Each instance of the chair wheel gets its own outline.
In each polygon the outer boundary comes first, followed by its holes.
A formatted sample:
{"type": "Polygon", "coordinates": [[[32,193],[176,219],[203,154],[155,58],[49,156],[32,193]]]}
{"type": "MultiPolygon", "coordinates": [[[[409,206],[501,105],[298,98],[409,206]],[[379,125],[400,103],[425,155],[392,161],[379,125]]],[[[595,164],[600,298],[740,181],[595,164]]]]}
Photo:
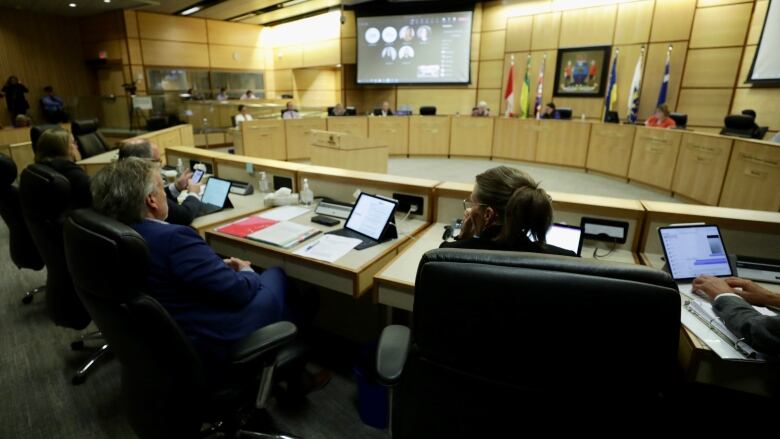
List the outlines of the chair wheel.
{"type": "Polygon", "coordinates": [[[29,293],[27,293],[22,299],[22,303],[24,304],[28,304],[32,303],[33,299],[33,295],[29,293]]]}
{"type": "Polygon", "coordinates": [[[79,385],[83,384],[86,380],[86,375],[83,375],[77,374],[75,375],[74,375],[71,381],[73,385],[79,385]]]}
{"type": "Polygon", "coordinates": [[[71,349],[75,351],[79,351],[84,349],[84,342],[83,340],[79,340],[71,343],[71,349]]]}

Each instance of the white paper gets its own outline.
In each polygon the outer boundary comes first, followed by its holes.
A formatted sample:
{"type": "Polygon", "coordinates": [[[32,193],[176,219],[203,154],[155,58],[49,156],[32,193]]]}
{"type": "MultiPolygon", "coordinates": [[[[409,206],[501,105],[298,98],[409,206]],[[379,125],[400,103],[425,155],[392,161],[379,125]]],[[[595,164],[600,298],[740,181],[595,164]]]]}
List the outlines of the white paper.
{"type": "Polygon", "coordinates": [[[310,211],[310,209],[305,207],[293,206],[281,206],[262,213],[258,216],[262,216],[261,217],[278,221],[288,221],[294,218],[304,214],[310,211]]]}
{"type": "Polygon", "coordinates": [[[332,263],[338,260],[362,242],[358,239],[345,237],[330,234],[332,235],[325,235],[313,243],[303,246],[294,252],[294,254],[310,258],[324,261],[332,263]]]}

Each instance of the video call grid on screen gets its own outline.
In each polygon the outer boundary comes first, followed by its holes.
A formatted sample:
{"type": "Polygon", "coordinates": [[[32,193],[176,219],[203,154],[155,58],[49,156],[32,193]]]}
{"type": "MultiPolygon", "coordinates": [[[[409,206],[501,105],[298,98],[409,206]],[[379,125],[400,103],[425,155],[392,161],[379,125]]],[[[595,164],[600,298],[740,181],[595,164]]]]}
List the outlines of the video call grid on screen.
{"type": "Polygon", "coordinates": [[[472,22],[472,11],[446,13],[361,17],[357,17],[357,84],[416,84],[423,83],[466,84],[470,83],[470,57],[472,22]]]}

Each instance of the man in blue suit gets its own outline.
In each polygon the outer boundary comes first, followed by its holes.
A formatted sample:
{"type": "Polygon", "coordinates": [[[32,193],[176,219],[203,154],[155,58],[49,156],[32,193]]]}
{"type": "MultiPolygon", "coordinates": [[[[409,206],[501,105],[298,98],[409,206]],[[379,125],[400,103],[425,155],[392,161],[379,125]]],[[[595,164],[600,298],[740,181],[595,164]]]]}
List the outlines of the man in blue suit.
{"type": "Polygon", "coordinates": [[[285,274],[279,267],[269,269],[260,274],[253,271],[249,262],[235,258],[221,259],[191,227],[165,223],[168,212],[166,194],[158,165],[149,160],[132,157],[112,164],[99,172],[92,181],[93,206],[96,211],[129,225],[145,239],[150,252],[149,294],[159,301],[179,324],[208,365],[219,365],[224,358],[229,345],[266,325],[282,320],[286,313],[285,298],[289,283],[285,274]]]}

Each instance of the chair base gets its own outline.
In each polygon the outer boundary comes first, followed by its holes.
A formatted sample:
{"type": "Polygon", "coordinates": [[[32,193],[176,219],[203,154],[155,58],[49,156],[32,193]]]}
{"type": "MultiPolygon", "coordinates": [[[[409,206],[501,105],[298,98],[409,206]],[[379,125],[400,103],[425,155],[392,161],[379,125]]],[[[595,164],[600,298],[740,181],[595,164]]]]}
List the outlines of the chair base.
{"type": "Polygon", "coordinates": [[[45,285],[43,286],[38,287],[26,292],[22,299],[22,303],[25,304],[30,304],[33,300],[34,296],[40,293],[42,293],[46,291],[46,289],[45,285]]]}
{"type": "Polygon", "coordinates": [[[81,368],[79,368],[71,380],[73,385],[78,385],[83,384],[86,380],[88,372],[93,368],[97,361],[109,355],[111,351],[108,344],[104,344],[96,351],[91,355],[81,368]]]}

